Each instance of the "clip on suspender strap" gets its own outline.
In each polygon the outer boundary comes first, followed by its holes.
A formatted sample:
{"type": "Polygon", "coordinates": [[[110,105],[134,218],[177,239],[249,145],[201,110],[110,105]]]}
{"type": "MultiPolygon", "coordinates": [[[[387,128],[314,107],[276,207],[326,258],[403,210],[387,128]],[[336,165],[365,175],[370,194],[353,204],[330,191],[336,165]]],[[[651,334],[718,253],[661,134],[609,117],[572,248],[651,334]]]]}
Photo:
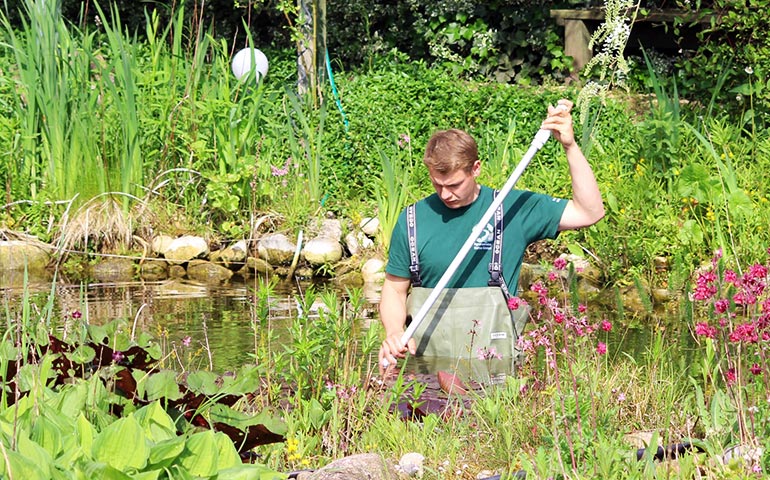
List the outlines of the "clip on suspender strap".
{"type": "Polygon", "coordinates": [[[411,284],[414,287],[420,287],[422,283],[421,281],[420,274],[419,260],[417,252],[416,221],[415,204],[413,203],[407,207],[407,220],[408,240],[410,255],[410,264],[409,268],[410,272],[411,284]]]}
{"type": "MultiPolygon", "coordinates": [[[[492,260],[489,266],[490,279],[487,286],[499,286],[507,300],[511,297],[510,293],[502,273],[502,257],[503,235],[503,205],[501,204],[495,212],[494,221],[495,221],[494,236],[494,240],[492,250],[492,260]]],[[[495,198],[500,191],[495,190],[494,194],[495,198]]]]}

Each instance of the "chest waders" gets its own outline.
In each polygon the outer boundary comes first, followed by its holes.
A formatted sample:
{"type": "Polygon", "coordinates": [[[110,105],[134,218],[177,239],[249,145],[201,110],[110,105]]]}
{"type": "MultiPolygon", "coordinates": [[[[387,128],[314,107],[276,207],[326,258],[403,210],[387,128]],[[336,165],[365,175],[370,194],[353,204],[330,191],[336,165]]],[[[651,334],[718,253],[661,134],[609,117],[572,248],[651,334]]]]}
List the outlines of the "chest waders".
{"type": "MultiPolygon", "coordinates": [[[[495,212],[494,242],[492,248],[492,260],[489,266],[490,278],[486,287],[448,288],[440,294],[413,335],[417,346],[417,356],[440,357],[456,359],[475,359],[486,356],[490,374],[511,373],[515,361],[520,353],[516,346],[527,320],[529,311],[526,306],[511,312],[506,302],[511,296],[501,271],[503,238],[503,208],[501,204],[495,212]],[[498,359],[495,354],[503,358],[498,359]]],[[[417,229],[415,207],[413,203],[407,209],[407,225],[410,256],[410,273],[412,289],[407,299],[407,312],[410,317],[418,311],[433,290],[421,286],[419,260],[417,252],[417,229]]]]}

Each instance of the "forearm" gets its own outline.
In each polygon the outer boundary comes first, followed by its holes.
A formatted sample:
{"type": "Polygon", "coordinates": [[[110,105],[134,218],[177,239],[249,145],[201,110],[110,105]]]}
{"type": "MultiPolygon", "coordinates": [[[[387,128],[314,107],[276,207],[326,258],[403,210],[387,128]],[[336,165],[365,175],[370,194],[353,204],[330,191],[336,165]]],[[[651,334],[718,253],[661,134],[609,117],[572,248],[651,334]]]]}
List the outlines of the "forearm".
{"type": "Polygon", "coordinates": [[[386,336],[390,337],[391,335],[403,333],[405,328],[406,314],[406,297],[398,292],[390,285],[386,282],[382,290],[379,308],[380,319],[386,332],[386,336]]]}

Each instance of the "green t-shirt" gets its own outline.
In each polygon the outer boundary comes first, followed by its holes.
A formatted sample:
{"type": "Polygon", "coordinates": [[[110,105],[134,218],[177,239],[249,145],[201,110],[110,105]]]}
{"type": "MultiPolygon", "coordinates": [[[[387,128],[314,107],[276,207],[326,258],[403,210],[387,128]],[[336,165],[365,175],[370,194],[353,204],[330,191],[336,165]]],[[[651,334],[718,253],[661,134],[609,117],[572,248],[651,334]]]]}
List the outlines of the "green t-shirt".
{"type": "MultiPolygon", "coordinates": [[[[415,210],[417,245],[422,287],[434,288],[493,201],[493,190],[482,185],[478,198],[470,205],[456,209],[447,208],[435,193],[417,202],[415,210]]],[[[504,223],[502,257],[502,273],[513,295],[517,291],[519,272],[525,250],[530,243],[547,238],[555,238],[558,234],[558,224],[568,201],[542,194],[519,190],[511,190],[504,200],[504,223]]],[[[494,216],[488,224],[448,283],[446,288],[479,287],[487,286],[494,234],[494,216]]],[[[409,278],[410,257],[406,219],[406,209],[400,215],[392,235],[386,272],[399,277],[409,278]]]]}

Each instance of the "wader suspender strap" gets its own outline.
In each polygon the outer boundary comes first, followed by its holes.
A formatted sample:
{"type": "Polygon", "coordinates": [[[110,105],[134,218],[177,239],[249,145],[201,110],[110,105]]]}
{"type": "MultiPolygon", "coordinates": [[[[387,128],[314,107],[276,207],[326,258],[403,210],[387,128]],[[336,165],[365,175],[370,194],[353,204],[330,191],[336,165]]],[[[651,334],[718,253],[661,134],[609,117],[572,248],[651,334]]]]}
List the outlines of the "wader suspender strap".
{"type": "Polygon", "coordinates": [[[419,267],[419,260],[417,252],[416,223],[415,205],[414,203],[407,206],[407,219],[408,239],[410,254],[410,264],[409,268],[410,272],[411,284],[414,287],[421,287],[421,281],[419,267]]]}
{"type": "MultiPolygon", "coordinates": [[[[502,273],[503,218],[503,207],[502,204],[496,209],[494,218],[495,220],[494,239],[492,251],[492,260],[489,266],[490,279],[487,286],[499,286],[503,292],[506,300],[511,297],[510,293],[502,273]]],[[[493,198],[496,198],[499,191],[495,189],[493,198]]]]}
{"type": "MultiPolygon", "coordinates": [[[[489,265],[490,280],[488,282],[488,286],[496,286],[500,287],[506,299],[511,297],[509,290],[502,274],[501,266],[503,231],[503,205],[501,204],[495,212],[495,226],[494,239],[492,251],[492,261],[489,265]]],[[[415,205],[414,203],[407,206],[407,219],[408,241],[410,253],[410,264],[409,268],[410,272],[411,284],[414,287],[421,287],[419,260],[417,252],[416,221],[415,205]]],[[[496,198],[499,191],[495,190],[494,194],[496,198]]]]}

